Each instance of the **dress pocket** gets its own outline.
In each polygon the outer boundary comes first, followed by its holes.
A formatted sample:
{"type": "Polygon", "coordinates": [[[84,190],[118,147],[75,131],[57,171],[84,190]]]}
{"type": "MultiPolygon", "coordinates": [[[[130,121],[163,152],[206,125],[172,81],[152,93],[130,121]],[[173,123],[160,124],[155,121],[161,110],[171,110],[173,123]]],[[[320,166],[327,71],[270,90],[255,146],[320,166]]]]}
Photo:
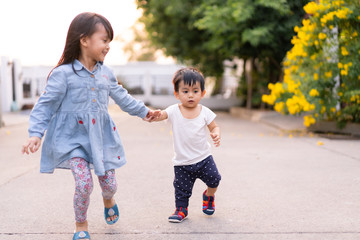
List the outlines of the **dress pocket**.
{"type": "Polygon", "coordinates": [[[98,99],[100,102],[101,103],[106,104],[108,100],[109,96],[109,86],[104,84],[99,84],[98,86],[97,84],[98,92],[97,90],[98,95],[98,99]]]}
{"type": "Polygon", "coordinates": [[[69,84],[69,93],[71,97],[71,101],[74,103],[80,103],[85,102],[88,98],[88,91],[87,86],[85,82],[81,83],[73,83],[69,84]]]}

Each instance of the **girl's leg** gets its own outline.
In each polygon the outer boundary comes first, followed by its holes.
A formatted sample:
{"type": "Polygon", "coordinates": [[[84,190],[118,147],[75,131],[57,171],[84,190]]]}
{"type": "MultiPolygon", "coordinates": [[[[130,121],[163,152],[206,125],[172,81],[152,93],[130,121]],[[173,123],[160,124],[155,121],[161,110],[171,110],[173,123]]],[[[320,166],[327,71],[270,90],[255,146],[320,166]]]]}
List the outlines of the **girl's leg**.
{"type": "MultiPolygon", "coordinates": [[[[106,171],[104,176],[100,176],[98,177],[101,189],[102,189],[102,193],[103,197],[104,205],[106,208],[110,208],[114,206],[115,205],[115,201],[113,198],[117,190],[117,185],[115,173],[115,170],[111,169],[113,170],[110,170],[106,171]]],[[[107,221],[112,221],[116,219],[117,215],[115,215],[110,217],[111,218],[107,221]]]]}
{"type": "Polygon", "coordinates": [[[70,165],[75,181],[74,207],[76,224],[76,232],[81,231],[87,231],[87,222],[86,220],[88,207],[90,202],[90,195],[93,189],[93,182],[89,165],[84,159],[80,158],[73,158],[68,161],[70,161],[70,165]]]}

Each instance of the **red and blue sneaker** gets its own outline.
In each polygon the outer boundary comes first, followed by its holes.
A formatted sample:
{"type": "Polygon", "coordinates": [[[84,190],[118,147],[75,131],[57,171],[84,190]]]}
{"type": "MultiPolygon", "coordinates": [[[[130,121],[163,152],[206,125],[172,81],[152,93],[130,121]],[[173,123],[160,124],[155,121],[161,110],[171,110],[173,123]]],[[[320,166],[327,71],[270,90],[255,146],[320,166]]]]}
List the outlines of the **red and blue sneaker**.
{"type": "Polygon", "coordinates": [[[183,207],[177,207],[174,213],[168,218],[169,222],[178,223],[179,223],[186,219],[186,218],[188,214],[188,209],[183,207]]]}
{"type": "Polygon", "coordinates": [[[206,190],[203,194],[203,212],[208,215],[212,215],[215,211],[215,204],[214,199],[215,201],[215,196],[207,196],[206,194],[206,190]]]}

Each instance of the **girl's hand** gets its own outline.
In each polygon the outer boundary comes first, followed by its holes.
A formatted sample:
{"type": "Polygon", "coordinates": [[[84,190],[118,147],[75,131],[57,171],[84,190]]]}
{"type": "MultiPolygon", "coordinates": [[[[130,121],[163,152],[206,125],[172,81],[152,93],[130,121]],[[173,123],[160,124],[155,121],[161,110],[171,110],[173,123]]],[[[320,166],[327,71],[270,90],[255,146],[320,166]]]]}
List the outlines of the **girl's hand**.
{"type": "Polygon", "coordinates": [[[158,119],[161,115],[161,110],[149,110],[148,114],[146,116],[143,120],[149,122],[151,122],[158,119]]]}
{"type": "Polygon", "coordinates": [[[32,154],[33,153],[34,153],[40,148],[41,144],[41,139],[38,137],[30,137],[27,142],[22,147],[22,154],[25,154],[23,153],[29,154],[29,148],[32,154]]]}
{"type": "Polygon", "coordinates": [[[210,133],[210,135],[212,138],[214,142],[214,145],[217,147],[221,146],[220,145],[220,135],[217,133],[210,133]]]}

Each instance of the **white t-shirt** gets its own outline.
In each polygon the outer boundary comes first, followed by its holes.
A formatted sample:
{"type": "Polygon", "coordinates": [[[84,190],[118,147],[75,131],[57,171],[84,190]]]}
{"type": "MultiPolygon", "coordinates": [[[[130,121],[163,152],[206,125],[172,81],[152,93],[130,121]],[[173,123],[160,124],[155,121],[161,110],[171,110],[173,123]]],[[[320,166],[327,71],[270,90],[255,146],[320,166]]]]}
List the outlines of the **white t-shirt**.
{"type": "Polygon", "coordinates": [[[208,143],[207,138],[207,126],[216,118],[216,114],[206,107],[201,105],[201,109],[200,113],[196,118],[190,119],[183,117],[178,104],[174,104],[165,109],[166,113],[167,111],[168,119],[172,125],[173,138],[175,154],[173,160],[174,166],[189,165],[194,164],[199,162],[203,160],[211,154],[209,141],[208,143]]]}

